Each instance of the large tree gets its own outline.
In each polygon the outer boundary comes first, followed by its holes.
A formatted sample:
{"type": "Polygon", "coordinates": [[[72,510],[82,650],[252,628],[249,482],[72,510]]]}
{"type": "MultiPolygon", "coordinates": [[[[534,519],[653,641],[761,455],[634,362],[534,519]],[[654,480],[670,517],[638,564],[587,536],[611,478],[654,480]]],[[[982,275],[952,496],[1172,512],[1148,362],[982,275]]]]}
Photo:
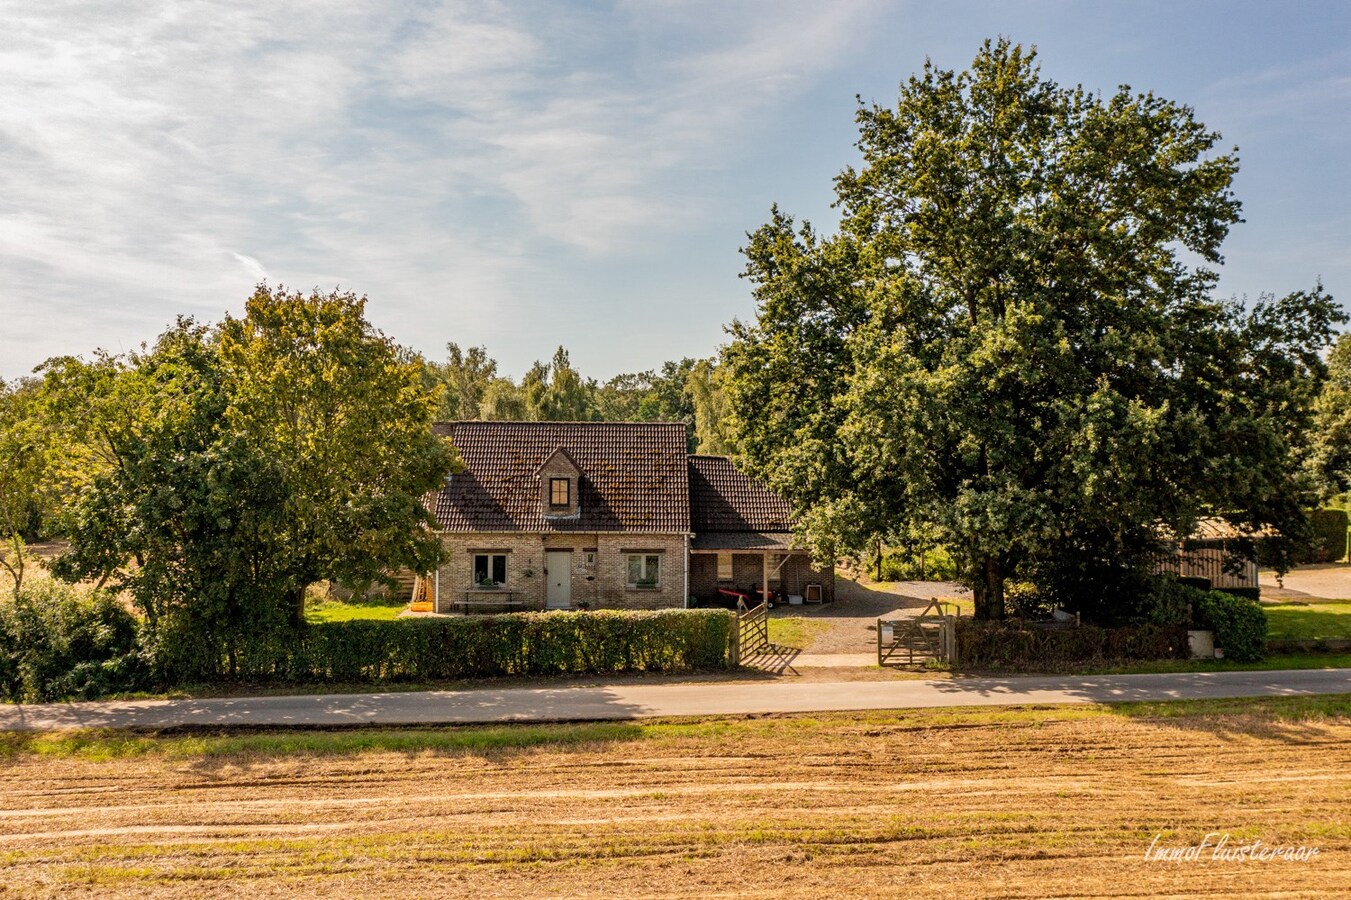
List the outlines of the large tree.
{"type": "Polygon", "coordinates": [[[1178,104],[1124,87],[1108,98],[1042,78],[1033,53],[1002,40],[986,43],[967,72],[926,68],[903,84],[896,107],[859,107],[861,166],[836,178],[840,231],[825,239],[776,210],[744,250],[759,309],[755,323],[736,323],[727,356],[737,442],[748,464],[794,499],[809,541],[822,557],[916,528],[935,529],[959,558],[981,618],[1001,617],[1005,578],[1029,569],[1053,581],[1058,560],[1079,572],[1139,571],[1154,548],[1160,526],[1186,533],[1197,517],[1212,510],[1297,531],[1305,486],[1298,480],[1300,423],[1322,372],[1318,355],[1340,313],[1321,289],[1245,309],[1213,298],[1221,243],[1240,211],[1231,189],[1237,156],[1211,153],[1219,139],[1178,104]]]}
{"type": "Polygon", "coordinates": [[[401,566],[427,572],[438,560],[439,546],[421,497],[442,483],[453,462],[449,449],[430,429],[438,398],[422,382],[422,367],[365,320],[365,299],[341,293],[305,295],[261,286],[247,302],[245,315],[210,329],[183,320],[148,350],[117,357],[55,360],[47,366],[45,387],[57,412],[89,443],[92,476],[67,512],[72,548],[59,567],[68,578],[111,577],[134,593],[152,625],[187,622],[225,641],[229,629],[301,622],[305,587],[321,579],[366,584],[401,566]]]}

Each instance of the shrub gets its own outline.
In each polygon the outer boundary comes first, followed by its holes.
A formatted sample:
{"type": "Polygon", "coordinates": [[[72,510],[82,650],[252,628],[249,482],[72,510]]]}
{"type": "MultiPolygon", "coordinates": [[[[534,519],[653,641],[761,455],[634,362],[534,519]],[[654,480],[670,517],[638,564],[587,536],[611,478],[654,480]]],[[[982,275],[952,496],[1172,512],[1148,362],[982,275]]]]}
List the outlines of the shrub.
{"type": "Polygon", "coordinates": [[[938,581],[951,580],[956,577],[956,564],[945,547],[937,547],[923,551],[923,566],[919,554],[906,550],[889,550],[883,556],[880,569],[882,581],[912,581],[919,580],[938,581]]]}
{"type": "Polygon", "coordinates": [[[594,612],[515,613],[467,618],[344,621],[308,624],[302,630],[245,636],[235,645],[233,657],[224,651],[203,665],[210,652],[197,652],[198,668],[193,673],[180,666],[176,678],[209,681],[224,677],[252,681],[381,683],[517,675],[599,674],[632,671],[666,671],[726,667],[734,616],[723,610],[679,610],[636,612],[606,610],[594,612]]]}
{"type": "Polygon", "coordinates": [[[1045,620],[1051,617],[1054,604],[1040,592],[1036,585],[1028,581],[1016,581],[1008,584],[1005,589],[1005,603],[1007,612],[1011,615],[1019,618],[1031,620],[1045,620]]]}
{"type": "Polygon", "coordinates": [[[1267,624],[1265,613],[1256,601],[1219,591],[1210,591],[1198,600],[1194,612],[1196,625],[1214,632],[1216,646],[1223,649],[1227,658],[1242,662],[1258,661],[1265,656],[1267,624]]]}
{"type": "Polygon", "coordinates": [[[145,687],[149,671],[139,650],[136,619],[107,592],[93,592],[86,597],[67,584],[48,580],[27,585],[13,604],[0,611],[0,690],[5,698],[18,702],[43,702],[66,699],[86,699],[145,687]]]}
{"type": "Polygon", "coordinates": [[[1085,625],[1077,627],[1042,628],[962,619],[958,624],[958,660],[960,664],[985,668],[1003,668],[1054,667],[1108,660],[1180,659],[1188,656],[1186,628],[1180,625],[1142,625],[1108,628],[1085,625]]]}
{"type": "Polygon", "coordinates": [[[1310,511],[1309,522],[1311,533],[1308,549],[1302,562],[1323,562],[1339,560],[1345,558],[1347,554],[1348,512],[1341,509],[1319,509],[1310,511]]]}

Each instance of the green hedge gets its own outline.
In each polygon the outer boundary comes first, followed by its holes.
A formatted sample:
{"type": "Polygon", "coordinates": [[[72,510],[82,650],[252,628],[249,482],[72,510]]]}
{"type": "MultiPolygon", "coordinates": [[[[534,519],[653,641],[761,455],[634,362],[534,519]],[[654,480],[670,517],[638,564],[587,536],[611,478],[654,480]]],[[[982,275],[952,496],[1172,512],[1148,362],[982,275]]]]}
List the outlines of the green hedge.
{"type": "Polygon", "coordinates": [[[608,611],[521,613],[475,617],[382,621],[364,620],[310,624],[300,631],[248,637],[235,645],[232,665],[231,654],[180,646],[176,659],[166,660],[175,680],[237,679],[246,681],[382,683],[501,676],[529,676],[727,668],[734,616],[726,610],[608,611]]]}
{"type": "Polygon", "coordinates": [[[957,657],[959,665],[983,668],[1008,668],[1021,669],[1033,666],[1061,666],[1109,660],[1185,659],[1189,656],[1186,626],[1149,624],[1111,628],[1102,628],[1090,625],[1056,628],[1039,628],[1012,624],[958,620],[957,657]]]}
{"type": "Polygon", "coordinates": [[[1266,655],[1267,620],[1264,612],[1256,601],[1220,591],[1212,591],[1197,600],[1193,615],[1199,627],[1214,631],[1215,646],[1223,649],[1226,658],[1242,662],[1258,661],[1266,655]]]}
{"type": "Polygon", "coordinates": [[[150,673],[139,648],[137,621],[107,592],[94,592],[87,596],[58,581],[33,581],[12,604],[0,602],[0,699],[16,702],[45,702],[69,699],[90,699],[114,693],[138,690],[148,685],[150,673]]]}

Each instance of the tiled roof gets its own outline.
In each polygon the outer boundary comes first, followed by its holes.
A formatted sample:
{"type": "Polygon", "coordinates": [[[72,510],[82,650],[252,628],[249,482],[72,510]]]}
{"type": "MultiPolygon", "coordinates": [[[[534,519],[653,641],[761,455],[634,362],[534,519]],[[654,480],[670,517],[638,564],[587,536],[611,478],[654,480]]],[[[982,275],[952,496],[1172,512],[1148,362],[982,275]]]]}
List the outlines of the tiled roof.
{"type": "Polygon", "coordinates": [[[691,515],[691,531],[697,535],[712,532],[742,532],[785,533],[792,531],[793,519],[790,507],[784,499],[750,476],[738,470],[728,457],[693,455],[689,457],[689,484],[691,515]]]}
{"type": "Polygon", "coordinates": [[[522,422],[472,422],[436,423],[434,432],[451,439],[467,469],[450,477],[445,488],[429,500],[441,529],[454,532],[520,531],[616,531],[658,533],[687,533],[690,521],[690,488],[685,427],[682,423],[522,422]],[[580,470],[580,517],[571,520],[547,519],[542,515],[540,482],[536,473],[545,460],[561,447],[580,470]]]}
{"type": "Polygon", "coordinates": [[[748,531],[737,531],[733,532],[698,532],[691,542],[691,550],[724,550],[789,551],[792,547],[792,533],[768,533],[748,531]]]}

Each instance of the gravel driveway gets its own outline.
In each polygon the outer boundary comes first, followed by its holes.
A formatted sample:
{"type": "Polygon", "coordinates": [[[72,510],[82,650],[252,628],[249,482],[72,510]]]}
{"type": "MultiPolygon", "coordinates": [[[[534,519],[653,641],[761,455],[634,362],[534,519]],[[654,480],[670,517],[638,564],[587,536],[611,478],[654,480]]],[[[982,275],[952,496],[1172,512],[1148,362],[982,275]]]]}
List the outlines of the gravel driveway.
{"type": "Polygon", "coordinates": [[[1351,598],[1351,563],[1329,563],[1300,566],[1285,574],[1279,585],[1275,572],[1262,571],[1259,576],[1262,600],[1290,599],[1346,599],[1351,598]]]}
{"type": "Polygon", "coordinates": [[[934,597],[970,597],[970,591],[952,582],[904,582],[864,585],[839,575],[836,582],[836,601],[829,604],[780,607],[769,614],[773,617],[799,617],[829,622],[832,627],[818,636],[803,652],[811,654],[863,653],[873,651],[876,645],[875,628],[877,618],[919,615],[934,597]]]}

